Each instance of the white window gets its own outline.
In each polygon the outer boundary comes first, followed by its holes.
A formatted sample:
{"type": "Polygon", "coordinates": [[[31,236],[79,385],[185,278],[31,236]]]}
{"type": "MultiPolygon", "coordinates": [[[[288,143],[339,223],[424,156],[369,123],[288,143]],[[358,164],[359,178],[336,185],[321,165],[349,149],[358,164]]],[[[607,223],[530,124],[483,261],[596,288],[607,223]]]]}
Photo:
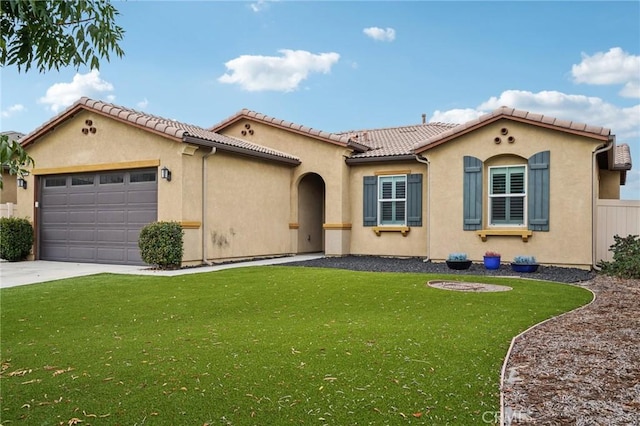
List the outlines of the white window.
{"type": "Polygon", "coordinates": [[[407,179],[406,175],[401,175],[397,176],[380,176],[378,184],[378,216],[380,225],[406,225],[406,204],[407,200],[406,195],[407,179]]]}
{"type": "Polygon", "coordinates": [[[524,226],[526,222],[526,166],[512,166],[490,167],[489,180],[489,209],[490,225],[495,226],[524,226]]]}

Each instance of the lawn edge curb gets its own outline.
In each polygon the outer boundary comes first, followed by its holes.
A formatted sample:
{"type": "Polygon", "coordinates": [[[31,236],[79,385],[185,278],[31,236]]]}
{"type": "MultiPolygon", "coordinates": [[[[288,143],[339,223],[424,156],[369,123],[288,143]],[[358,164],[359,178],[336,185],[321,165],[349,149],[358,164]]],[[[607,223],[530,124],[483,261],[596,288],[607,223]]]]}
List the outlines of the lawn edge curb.
{"type": "Polygon", "coordinates": [[[569,283],[558,283],[561,284],[570,285],[588,290],[593,295],[593,299],[587,304],[555,316],[549,318],[539,323],[533,325],[512,338],[507,352],[505,356],[501,370],[500,379],[500,426],[508,425],[505,421],[504,390],[504,383],[506,368],[514,346],[518,339],[530,331],[548,322],[562,317],[571,313],[585,309],[592,305],[597,300],[597,294],[592,289],[587,287],[569,283]]]}

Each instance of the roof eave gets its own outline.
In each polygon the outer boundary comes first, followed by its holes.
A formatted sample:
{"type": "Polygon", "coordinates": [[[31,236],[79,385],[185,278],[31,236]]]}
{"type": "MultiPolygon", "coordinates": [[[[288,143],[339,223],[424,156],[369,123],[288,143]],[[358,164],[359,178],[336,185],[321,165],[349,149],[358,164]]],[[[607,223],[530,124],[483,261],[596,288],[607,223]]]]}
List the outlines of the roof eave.
{"type": "Polygon", "coordinates": [[[301,161],[297,159],[289,158],[252,150],[240,147],[232,146],[216,141],[212,141],[195,137],[186,134],[183,138],[184,142],[207,147],[213,147],[220,151],[227,152],[239,155],[248,156],[254,158],[276,162],[295,167],[301,164],[301,161]]]}
{"type": "Polygon", "coordinates": [[[88,111],[140,129],[169,139],[174,141],[181,142],[180,138],[147,126],[141,125],[137,123],[87,105],[83,103],[81,99],[40,128],[37,129],[20,140],[20,144],[25,148],[47,133],[54,131],[57,126],[66,121],[72,118],[82,110],[88,111]]]}
{"type": "Polygon", "coordinates": [[[354,165],[370,163],[386,162],[407,161],[416,161],[415,155],[411,154],[406,154],[404,155],[387,156],[367,157],[354,157],[356,158],[349,157],[345,159],[346,164],[350,165],[354,165]]]}
{"type": "Polygon", "coordinates": [[[309,128],[308,129],[318,133],[303,130],[307,127],[290,122],[293,126],[286,126],[278,123],[278,121],[283,122],[285,120],[280,120],[258,113],[243,109],[238,113],[215,125],[207,130],[218,133],[223,129],[243,119],[259,122],[269,126],[288,131],[304,136],[336,145],[342,147],[348,147],[350,141],[345,137],[339,137],[335,134],[309,128]],[[344,140],[337,140],[330,137],[326,137],[321,134],[322,133],[333,135],[344,140]],[[258,117],[263,115],[265,118],[258,117]]]}
{"type": "Polygon", "coordinates": [[[20,145],[25,148],[33,143],[45,134],[55,130],[56,127],[60,124],[76,115],[79,111],[86,108],[86,107],[78,101],[57,116],[55,117],[44,125],[36,129],[19,140],[20,145]]]}
{"type": "MultiPolygon", "coordinates": [[[[459,137],[502,119],[505,119],[518,122],[535,125],[535,126],[577,135],[603,141],[609,141],[610,135],[610,129],[608,134],[596,133],[590,132],[583,130],[566,127],[558,126],[550,123],[546,123],[521,117],[505,114],[499,114],[478,122],[470,126],[464,128],[456,132],[453,132],[443,137],[438,135],[414,146],[414,150],[417,155],[451,140],[459,137]]],[[[464,124],[459,125],[464,127],[464,124]]]]}

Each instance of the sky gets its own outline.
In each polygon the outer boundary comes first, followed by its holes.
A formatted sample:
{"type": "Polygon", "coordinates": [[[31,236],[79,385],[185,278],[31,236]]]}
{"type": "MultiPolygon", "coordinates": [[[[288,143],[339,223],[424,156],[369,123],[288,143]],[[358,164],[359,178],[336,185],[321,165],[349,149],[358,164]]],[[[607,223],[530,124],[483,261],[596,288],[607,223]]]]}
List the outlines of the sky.
{"type": "Polygon", "coordinates": [[[126,56],[101,62],[100,70],[67,68],[41,74],[35,69],[19,73],[14,67],[1,68],[0,131],[30,132],[84,96],[195,125],[209,128],[245,108],[316,129],[331,132],[420,124],[423,112],[429,121],[463,123],[502,106],[506,106],[611,129],[617,141],[631,146],[633,166],[621,191],[622,199],[640,199],[640,2],[556,1],[552,2],[460,1],[437,2],[429,1],[277,1],[259,0],[251,2],[235,1],[130,1],[113,3],[120,13],[116,21],[126,32],[121,44],[126,56]]]}

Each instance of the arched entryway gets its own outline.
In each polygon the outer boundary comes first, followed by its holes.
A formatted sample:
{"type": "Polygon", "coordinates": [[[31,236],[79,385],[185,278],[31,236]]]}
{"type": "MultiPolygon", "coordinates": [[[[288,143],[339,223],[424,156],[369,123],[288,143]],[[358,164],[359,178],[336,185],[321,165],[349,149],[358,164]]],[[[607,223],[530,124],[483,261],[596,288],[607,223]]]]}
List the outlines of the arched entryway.
{"type": "Polygon", "coordinates": [[[324,251],[324,234],[323,225],[325,217],[325,183],[321,176],[314,173],[310,173],[301,178],[298,185],[298,253],[305,253],[320,252],[324,251]]]}

